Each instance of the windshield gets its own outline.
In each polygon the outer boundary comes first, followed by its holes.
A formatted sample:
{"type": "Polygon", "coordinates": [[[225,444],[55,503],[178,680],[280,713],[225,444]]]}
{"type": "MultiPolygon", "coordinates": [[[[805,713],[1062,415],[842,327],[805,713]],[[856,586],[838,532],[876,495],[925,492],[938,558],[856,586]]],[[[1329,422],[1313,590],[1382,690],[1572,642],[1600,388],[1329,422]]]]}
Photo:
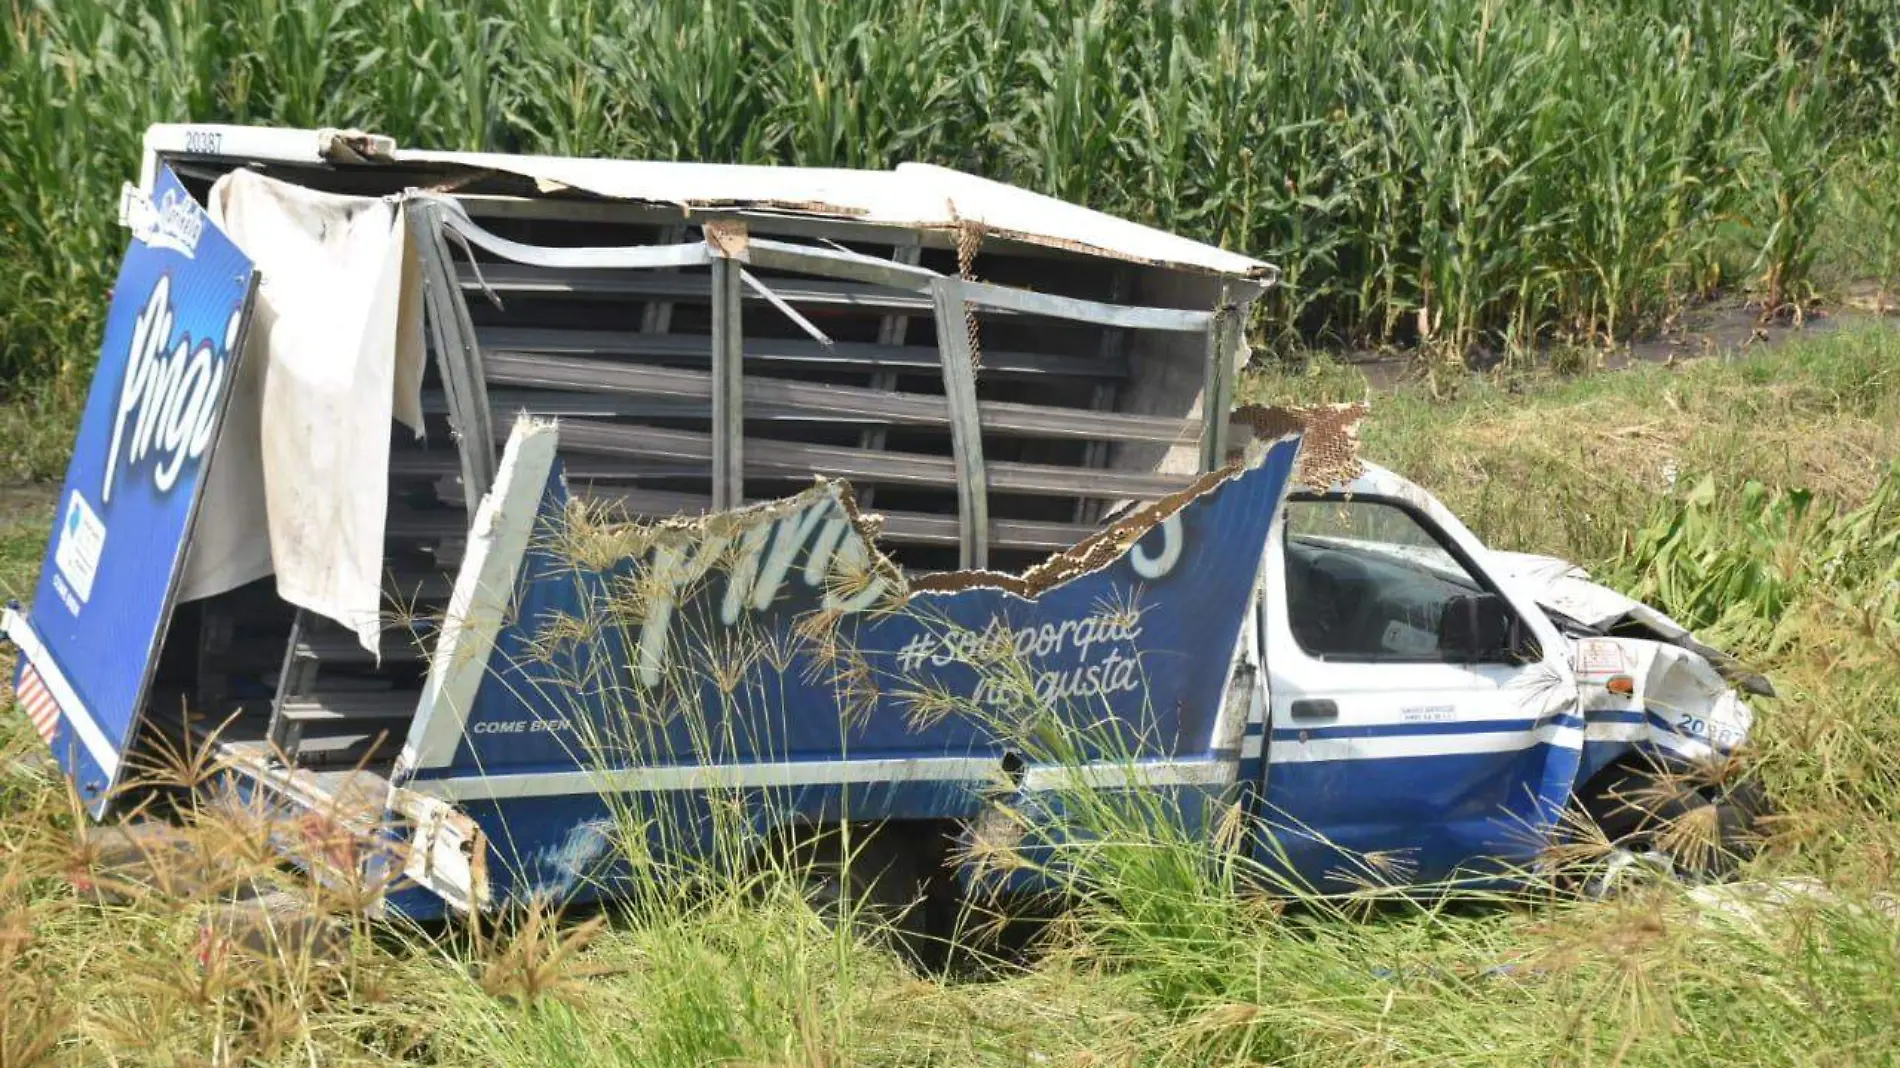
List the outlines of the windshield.
{"type": "Polygon", "coordinates": [[[1485,589],[1419,520],[1402,507],[1378,500],[1296,499],[1286,503],[1286,583],[1291,625],[1297,642],[1311,655],[1354,659],[1433,658],[1442,654],[1440,639],[1447,611],[1458,610],[1485,589]]]}

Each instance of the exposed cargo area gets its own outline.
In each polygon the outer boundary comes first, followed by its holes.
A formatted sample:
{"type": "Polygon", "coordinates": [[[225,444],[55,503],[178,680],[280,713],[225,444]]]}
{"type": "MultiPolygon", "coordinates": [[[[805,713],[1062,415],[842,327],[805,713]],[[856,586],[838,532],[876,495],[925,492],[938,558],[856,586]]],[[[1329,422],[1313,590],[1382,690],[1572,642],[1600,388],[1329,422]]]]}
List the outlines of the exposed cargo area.
{"type": "MultiPolygon", "coordinates": [[[[813,171],[826,188],[869,182],[864,204],[784,201],[783,182],[806,180],[791,170],[705,167],[714,199],[701,205],[598,196],[503,163],[333,141],[325,160],[248,155],[228,138],[161,154],[197,200],[236,166],[310,190],[360,196],[407,195],[407,233],[422,263],[428,354],[420,392],[425,434],[391,428],[380,657],[348,627],[277,599],[269,579],[179,607],[163,655],[148,725],[175,740],[190,708],[194,729],[302,768],[387,771],[410,730],[475,506],[493,478],[500,443],[518,415],[559,420],[561,460],[573,495],[631,519],[691,515],[797,494],[818,474],[850,482],[860,510],[881,517],[880,548],[912,575],[965,569],[1019,571],[1087,537],[1134,505],[1178,491],[1223,459],[1226,408],[1244,345],[1235,326],[1271,279],[1270,269],[1235,256],[1217,265],[1159,261],[1132,250],[988,224],[1082,210],[947,171],[964,200],[944,200],[952,225],[890,222],[892,192],[928,176],[813,171]],[[224,157],[193,150],[219,143],[224,157]]],[[[630,165],[610,182],[694,187],[690,165],[630,165]]]]}

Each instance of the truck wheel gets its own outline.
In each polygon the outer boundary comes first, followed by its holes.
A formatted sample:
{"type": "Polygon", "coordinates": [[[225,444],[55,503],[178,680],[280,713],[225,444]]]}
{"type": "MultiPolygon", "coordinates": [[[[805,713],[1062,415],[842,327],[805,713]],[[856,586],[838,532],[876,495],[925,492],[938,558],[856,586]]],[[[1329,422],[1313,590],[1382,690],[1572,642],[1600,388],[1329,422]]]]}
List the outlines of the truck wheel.
{"type": "Polygon", "coordinates": [[[789,853],[787,870],[817,914],[834,930],[849,926],[875,939],[888,942],[916,962],[924,961],[931,928],[923,851],[888,827],[855,830],[847,844],[844,834],[834,827],[808,837],[789,853]]]}
{"type": "Polygon", "coordinates": [[[1741,783],[1730,787],[1698,786],[1663,768],[1625,763],[1603,772],[1581,798],[1581,807],[1611,844],[1636,853],[1653,852],[1666,855],[1679,875],[1694,879],[1718,879],[1732,875],[1738,865],[1756,852],[1755,829],[1757,819],[1769,809],[1766,796],[1755,783],[1741,783]]]}

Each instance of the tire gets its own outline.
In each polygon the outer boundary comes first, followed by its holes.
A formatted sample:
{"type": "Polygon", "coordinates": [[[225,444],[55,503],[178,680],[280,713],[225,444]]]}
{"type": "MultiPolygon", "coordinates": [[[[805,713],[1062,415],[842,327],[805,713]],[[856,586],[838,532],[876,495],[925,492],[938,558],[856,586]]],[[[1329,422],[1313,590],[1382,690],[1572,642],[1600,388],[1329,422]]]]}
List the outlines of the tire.
{"type": "Polygon", "coordinates": [[[1580,800],[1583,811],[1613,846],[1639,853],[1659,852],[1667,856],[1678,874],[1697,881],[1731,877],[1739,865],[1757,853],[1756,827],[1760,817],[1773,810],[1764,790],[1752,780],[1725,785],[1696,786],[1669,769],[1643,764],[1618,764],[1600,774],[1580,800]]]}
{"type": "Polygon", "coordinates": [[[1657,829],[1681,818],[1707,802],[1694,787],[1684,783],[1672,783],[1666,771],[1642,764],[1618,764],[1600,773],[1580,799],[1584,812],[1610,842],[1619,846],[1646,845],[1657,829]]]}
{"type": "Polygon", "coordinates": [[[901,944],[925,937],[928,913],[921,850],[903,840],[889,827],[854,829],[848,842],[840,829],[829,829],[802,840],[788,855],[788,874],[798,881],[801,893],[817,914],[832,928],[855,927],[874,937],[891,935],[901,944]]]}

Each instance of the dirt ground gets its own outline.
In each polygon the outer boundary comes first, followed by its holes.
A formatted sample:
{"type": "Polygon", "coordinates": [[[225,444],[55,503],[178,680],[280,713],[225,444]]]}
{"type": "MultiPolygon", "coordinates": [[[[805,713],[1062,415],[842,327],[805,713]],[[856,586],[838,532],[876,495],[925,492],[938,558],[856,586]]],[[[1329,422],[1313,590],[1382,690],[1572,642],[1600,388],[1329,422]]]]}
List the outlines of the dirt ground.
{"type": "MultiPolygon", "coordinates": [[[[1840,305],[1807,309],[1798,322],[1788,319],[1762,322],[1759,306],[1737,298],[1723,298],[1689,308],[1657,335],[1627,342],[1596,354],[1594,369],[1614,370],[1640,363],[1665,364],[1703,358],[1732,358],[1782,346],[1794,340],[1824,336],[1853,326],[1881,320],[1900,323],[1893,307],[1876,308],[1870,301],[1850,300],[1840,305]]],[[[1422,367],[1414,354],[1408,352],[1364,351],[1342,354],[1337,359],[1362,373],[1372,389],[1388,390],[1419,373],[1422,367]]],[[[1470,361],[1475,371],[1494,370],[1502,361],[1502,354],[1476,355],[1470,361]]],[[[1547,354],[1539,362],[1549,366],[1552,357],[1547,354]]]]}
{"type": "Polygon", "coordinates": [[[51,508],[58,496],[60,486],[50,482],[34,482],[21,484],[0,484],[0,523],[10,524],[34,517],[38,513],[51,508]]]}

